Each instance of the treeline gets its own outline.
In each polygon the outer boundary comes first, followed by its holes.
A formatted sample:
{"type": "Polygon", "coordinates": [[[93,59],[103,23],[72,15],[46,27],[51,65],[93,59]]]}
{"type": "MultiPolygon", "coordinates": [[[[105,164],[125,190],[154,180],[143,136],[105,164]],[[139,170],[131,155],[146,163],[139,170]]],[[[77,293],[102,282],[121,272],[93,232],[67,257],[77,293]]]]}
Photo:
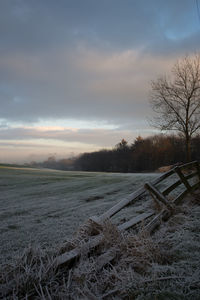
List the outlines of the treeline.
{"type": "MultiPolygon", "coordinates": [[[[186,161],[186,155],[184,139],[181,138],[174,135],[155,135],[147,138],[137,137],[133,143],[129,145],[127,141],[123,139],[111,150],[103,150],[95,152],[82,154],[75,162],[75,169],[79,170],[90,171],[115,172],[148,172],[157,170],[160,166],[172,165],[178,162],[182,163],[186,161]]],[[[200,135],[192,139],[192,160],[200,160],[200,135]]]]}
{"type": "MultiPolygon", "coordinates": [[[[186,155],[184,139],[173,135],[155,135],[147,138],[137,137],[131,145],[125,140],[123,139],[111,150],[104,149],[99,151],[88,153],[84,153],[79,156],[74,158],[57,160],[54,156],[49,157],[47,160],[41,163],[32,163],[31,166],[40,167],[63,170],[91,171],[106,172],[149,172],[154,171],[163,166],[172,165],[186,162],[186,155]]],[[[192,160],[200,160],[200,135],[192,139],[192,160]]]]}
{"type": "Polygon", "coordinates": [[[60,170],[74,170],[75,168],[75,164],[76,158],[72,158],[64,159],[57,160],[55,156],[50,156],[48,159],[42,162],[38,162],[32,161],[30,164],[31,167],[55,169],[60,170]]]}

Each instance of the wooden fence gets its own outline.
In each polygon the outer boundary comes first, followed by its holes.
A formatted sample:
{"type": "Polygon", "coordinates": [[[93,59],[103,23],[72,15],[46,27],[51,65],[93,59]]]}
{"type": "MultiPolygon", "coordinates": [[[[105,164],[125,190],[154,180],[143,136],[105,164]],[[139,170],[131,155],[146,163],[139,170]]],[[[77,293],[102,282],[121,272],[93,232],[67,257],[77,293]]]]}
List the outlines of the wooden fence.
{"type": "MultiPolygon", "coordinates": [[[[111,220],[112,217],[128,205],[132,204],[140,197],[146,194],[151,196],[162,208],[158,213],[154,212],[145,212],[117,226],[119,231],[123,231],[132,228],[145,220],[146,224],[142,230],[152,233],[160,223],[167,220],[173,213],[174,209],[188,193],[195,197],[194,191],[200,186],[200,167],[198,161],[193,162],[177,166],[163,174],[158,178],[151,182],[147,182],[139,189],[112,207],[100,216],[92,216],[89,220],[94,223],[100,228],[107,219],[111,220]],[[175,181],[161,191],[159,187],[160,184],[166,182],[170,177],[176,175],[175,181]],[[171,199],[169,195],[179,187],[181,184],[183,187],[177,195],[171,199]],[[149,218],[150,222],[146,222],[149,218]]],[[[71,262],[74,258],[79,258],[81,251],[78,247],[57,257],[55,261],[57,265],[71,262]]],[[[103,233],[100,232],[98,235],[89,237],[89,241],[84,244],[84,247],[88,249],[88,253],[92,249],[100,244],[103,238],[103,233]]]]}

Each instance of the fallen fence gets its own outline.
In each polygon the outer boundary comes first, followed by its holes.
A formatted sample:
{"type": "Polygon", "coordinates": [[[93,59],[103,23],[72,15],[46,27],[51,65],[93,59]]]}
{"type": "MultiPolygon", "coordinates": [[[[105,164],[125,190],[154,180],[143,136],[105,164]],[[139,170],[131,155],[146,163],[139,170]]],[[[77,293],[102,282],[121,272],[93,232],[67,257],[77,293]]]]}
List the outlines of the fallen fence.
{"type": "MultiPolygon", "coordinates": [[[[173,213],[174,209],[188,193],[195,197],[194,191],[200,186],[200,167],[198,161],[193,162],[177,166],[162,175],[154,181],[145,183],[142,187],[112,207],[100,216],[92,216],[89,220],[97,225],[100,229],[100,233],[94,236],[89,237],[88,241],[84,243],[84,247],[87,248],[88,253],[100,244],[103,238],[103,233],[101,233],[101,227],[107,220],[111,220],[112,217],[127,206],[134,203],[138,198],[146,194],[150,195],[155,202],[156,202],[163,207],[158,213],[154,212],[145,212],[117,226],[118,232],[133,228],[140,223],[149,219],[152,219],[144,226],[143,230],[152,233],[154,229],[162,223],[160,222],[166,221],[173,213]],[[161,192],[159,185],[176,174],[176,181],[166,187],[161,192]],[[176,197],[171,198],[168,196],[180,186],[181,184],[183,187],[176,197]]],[[[55,263],[58,265],[66,264],[79,257],[81,253],[81,249],[77,247],[55,258],[55,263]]],[[[114,255],[111,249],[107,254],[107,260],[111,260],[114,255]]]]}

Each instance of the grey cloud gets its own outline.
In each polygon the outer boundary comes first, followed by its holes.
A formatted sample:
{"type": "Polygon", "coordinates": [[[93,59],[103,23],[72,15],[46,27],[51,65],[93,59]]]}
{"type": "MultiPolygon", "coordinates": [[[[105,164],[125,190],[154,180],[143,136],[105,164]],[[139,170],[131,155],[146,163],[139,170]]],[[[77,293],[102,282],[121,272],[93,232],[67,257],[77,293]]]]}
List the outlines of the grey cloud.
{"type": "Polygon", "coordinates": [[[30,143],[26,142],[19,142],[17,143],[13,141],[0,141],[0,146],[7,149],[11,147],[15,149],[20,148],[29,149],[40,148],[44,148],[48,150],[49,150],[49,145],[44,143],[40,143],[39,146],[36,142],[34,145],[34,142],[30,143]]]}
{"type": "Polygon", "coordinates": [[[7,128],[5,129],[9,128],[9,127],[8,123],[3,120],[1,121],[0,119],[0,129],[4,129],[7,128]]]}
{"type": "MultiPolygon", "coordinates": [[[[172,62],[173,58],[166,59],[166,63],[162,58],[151,56],[144,57],[139,51],[130,50],[111,54],[86,48],[77,50],[73,54],[63,51],[53,51],[46,56],[42,55],[40,57],[15,55],[15,57],[8,57],[0,58],[0,67],[9,79],[9,84],[1,84],[0,88],[1,106],[0,117],[10,120],[16,120],[35,121],[39,119],[52,118],[62,119],[75,118],[97,120],[108,120],[112,123],[128,122],[142,118],[150,113],[147,100],[150,81],[156,72],[163,72],[166,66],[172,62]],[[153,69],[156,63],[157,67],[155,71],[153,69]]],[[[3,82],[3,76],[0,77],[3,82]]]]}
{"type": "Polygon", "coordinates": [[[21,0],[12,0],[10,1],[1,1],[0,6],[1,49],[9,49],[12,53],[12,48],[24,51],[29,51],[40,50],[44,48],[54,47],[58,44],[72,44],[80,40],[85,40],[93,44],[105,41],[108,45],[120,48],[149,43],[153,40],[159,41],[165,35],[167,30],[171,30],[172,33],[179,34],[184,30],[190,30],[193,23],[198,22],[195,4],[190,1],[184,0],[167,0],[153,0],[149,2],[145,0],[138,1],[128,0],[115,0],[111,1],[103,0],[66,0],[68,1],[60,0],[59,2],[52,0],[41,1],[21,0]]]}
{"type": "Polygon", "coordinates": [[[110,1],[104,0],[62,0],[58,2],[53,0],[39,1],[11,0],[0,2],[0,100],[1,106],[0,117],[12,121],[18,121],[35,122],[40,119],[63,119],[72,118],[77,119],[106,120],[114,124],[126,123],[146,117],[150,112],[147,101],[150,80],[159,72],[163,73],[180,53],[193,51],[200,48],[197,13],[194,4],[186,0],[158,0],[149,1],[117,0],[110,1]],[[131,50],[139,53],[135,60],[133,56],[123,58],[125,52],[131,50]],[[117,52],[119,55],[113,61],[113,57],[117,52]],[[89,65],[92,61],[93,65],[89,65]]]}

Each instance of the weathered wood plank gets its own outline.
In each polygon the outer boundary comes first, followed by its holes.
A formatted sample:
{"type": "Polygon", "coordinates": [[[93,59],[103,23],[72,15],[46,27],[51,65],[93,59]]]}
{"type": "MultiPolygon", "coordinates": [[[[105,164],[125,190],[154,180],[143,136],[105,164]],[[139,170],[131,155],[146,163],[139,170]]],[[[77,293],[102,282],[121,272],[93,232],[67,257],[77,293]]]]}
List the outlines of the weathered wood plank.
{"type": "Polygon", "coordinates": [[[165,179],[172,175],[174,172],[173,168],[172,170],[169,171],[165,173],[158,178],[157,178],[151,182],[154,186],[155,185],[161,182],[165,179]]]}
{"type": "MultiPolygon", "coordinates": [[[[188,194],[188,190],[187,188],[173,200],[173,203],[177,205],[178,204],[179,204],[184,197],[188,194]]],[[[195,183],[191,188],[191,191],[195,191],[200,185],[200,182],[197,182],[199,183],[195,183]]]]}
{"type": "Polygon", "coordinates": [[[183,198],[187,195],[188,191],[186,188],[182,193],[177,196],[173,201],[173,203],[177,205],[178,204],[180,203],[183,198]]]}
{"type": "MultiPolygon", "coordinates": [[[[168,187],[163,190],[162,193],[165,197],[167,195],[171,192],[177,187],[181,184],[182,184],[182,182],[180,179],[178,180],[174,183],[168,187]]],[[[198,176],[198,172],[197,171],[193,173],[185,176],[185,177],[187,180],[192,178],[196,176],[197,174],[198,176]]]]}
{"type": "Polygon", "coordinates": [[[135,217],[134,217],[128,221],[118,226],[118,228],[120,231],[129,229],[130,228],[134,226],[148,218],[155,214],[154,212],[149,212],[151,213],[143,213],[135,217]]]}
{"type": "Polygon", "coordinates": [[[198,172],[197,171],[190,174],[186,175],[185,174],[185,178],[188,180],[198,175],[198,172]]]}
{"type": "Polygon", "coordinates": [[[188,168],[189,170],[189,167],[196,166],[194,165],[198,162],[196,161],[191,161],[193,162],[189,162],[179,166],[177,166],[181,169],[188,168]]]}
{"type": "Polygon", "coordinates": [[[200,186],[200,182],[195,183],[191,188],[193,192],[194,191],[200,186]]]}
{"type": "Polygon", "coordinates": [[[181,181],[180,179],[178,180],[174,183],[168,187],[163,190],[162,193],[165,197],[166,196],[171,192],[178,186],[183,183],[181,181]]]}
{"type": "MultiPolygon", "coordinates": [[[[64,253],[56,258],[55,260],[55,264],[57,265],[61,265],[65,263],[69,263],[73,260],[77,258],[81,255],[81,247],[78,247],[68,252],[64,253]]],[[[103,235],[101,234],[91,238],[89,241],[89,242],[83,244],[84,249],[87,249],[88,251],[88,252],[93,248],[99,245],[103,238],[103,235]]]]}
{"type": "Polygon", "coordinates": [[[165,209],[163,210],[150,221],[142,230],[146,231],[150,233],[152,233],[156,228],[157,227],[161,224],[163,220],[165,220],[169,218],[170,214],[168,210],[165,209]]]}
{"type": "Polygon", "coordinates": [[[131,203],[135,200],[140,196],[145,193],[145,191],[144,187],[143,187],[132,193],[126,198],[122,200],[118,203],[112,207],[98,218],[98,216],[96,220],[96,221],[101,224],[102,222],[116,214],[119,211],[123,208],[130,204],[131,203]]]}
{"type": "Polygon", "coordinates": [[[172,211],[173,209],[172,205],[169,202],[163,195],[160,191],[155,188],[151,183],[145,183],[145,188],[155,195],[157,199],[163,203],[168,209],[172,211]]]}

